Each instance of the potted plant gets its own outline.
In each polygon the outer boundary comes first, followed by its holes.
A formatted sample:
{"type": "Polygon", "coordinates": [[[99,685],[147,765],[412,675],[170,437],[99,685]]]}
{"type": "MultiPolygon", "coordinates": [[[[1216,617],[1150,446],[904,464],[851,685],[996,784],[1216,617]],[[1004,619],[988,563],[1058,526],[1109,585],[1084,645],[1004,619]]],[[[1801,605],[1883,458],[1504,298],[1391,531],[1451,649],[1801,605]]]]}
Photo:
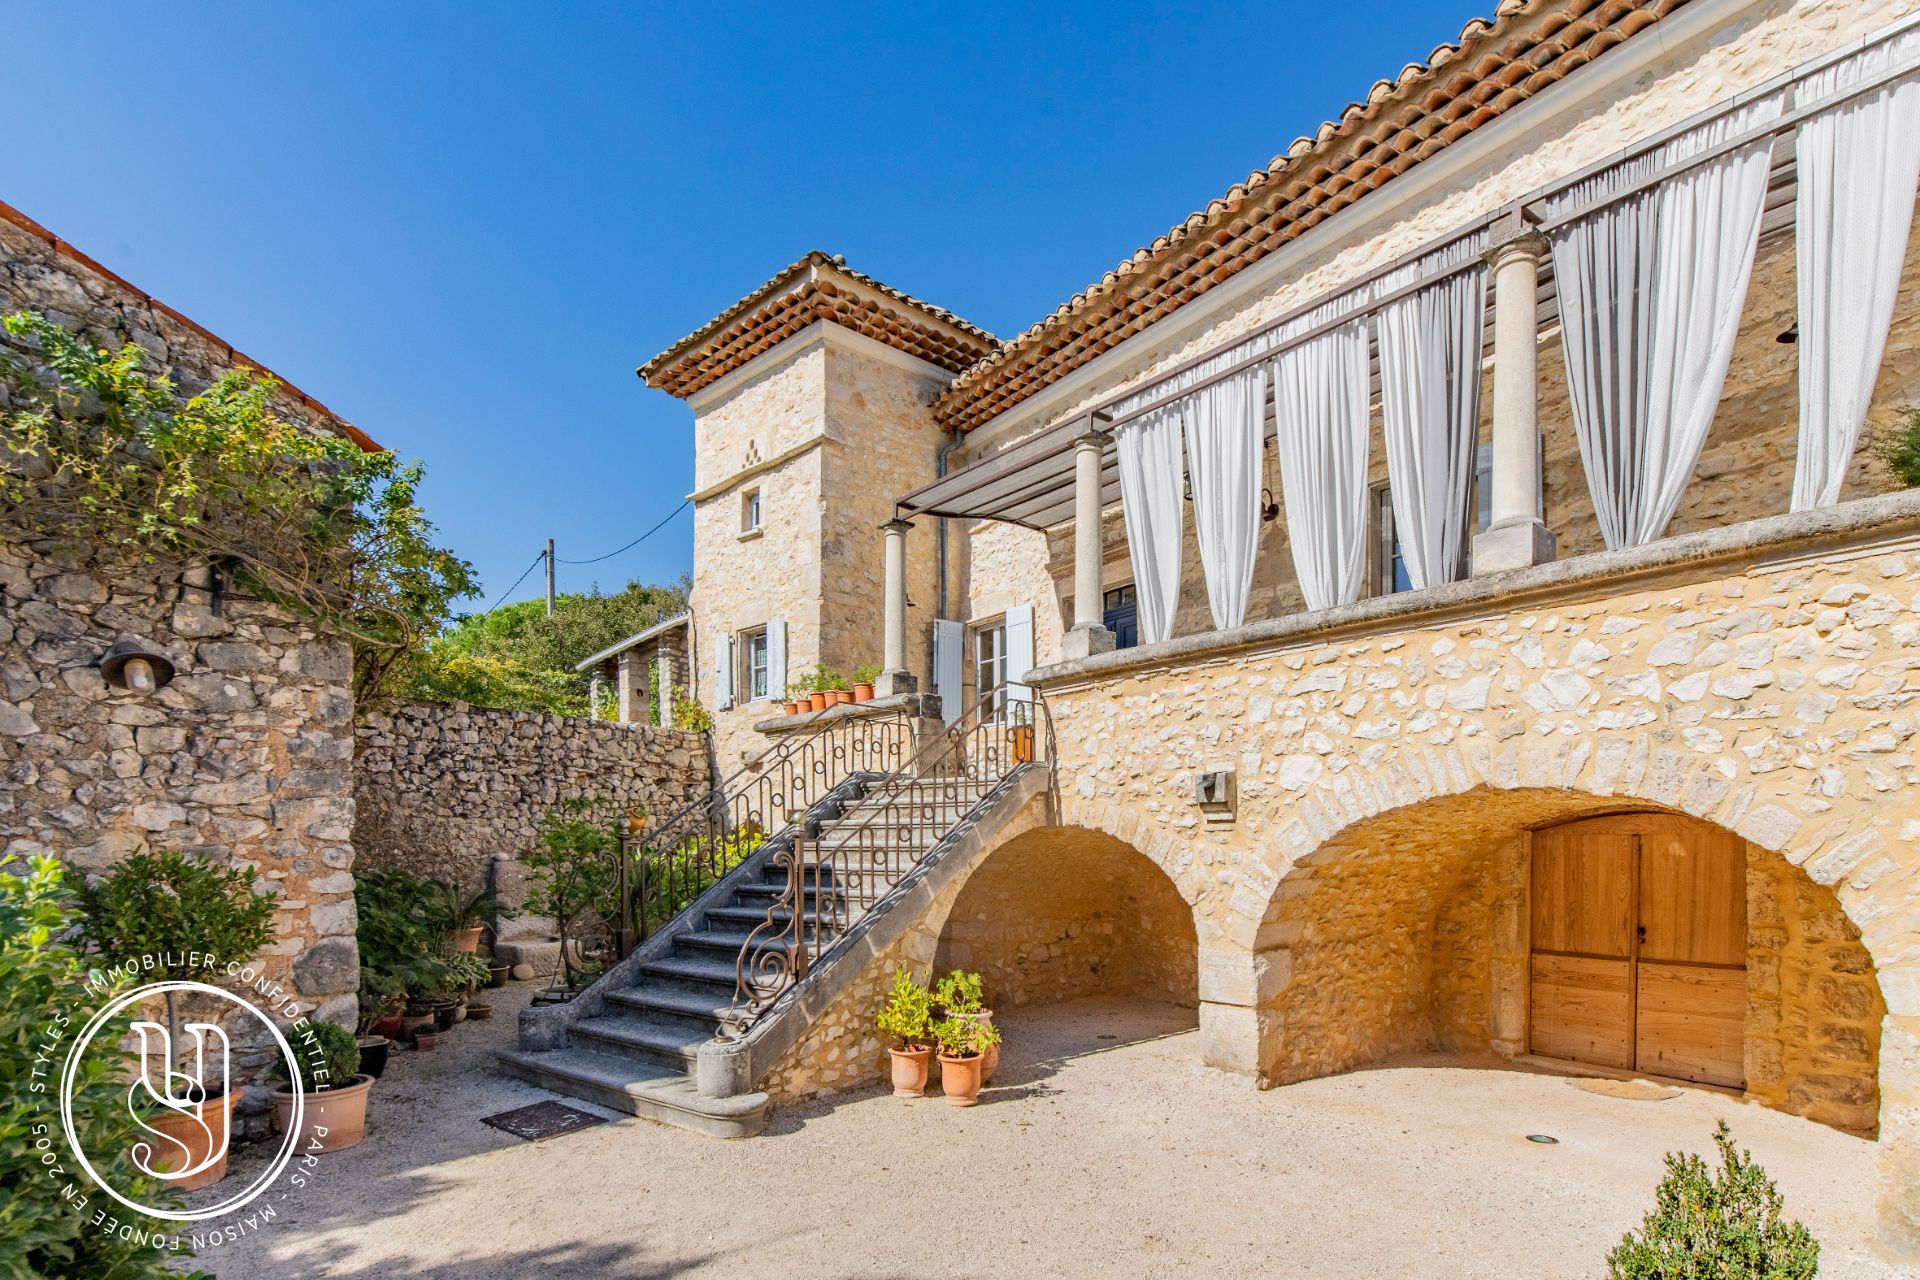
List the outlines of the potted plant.
{"type": "Polygon", "coordinates": [[[286,1082],[271,1091],[276,1131],[286,1133],[292,1123],[296,1087],[304,1097],[303,1129],[299,1149],[303,1152],[332,1152],[355,1146],[364,1138],[367,1099],[374,1077],[360,1072],[360,1052],[351,1033],[332,1023],[312,1022],[288,1036],[298,1061],[292,1064],[281,1054],[276,1063],[276,1077],[286,1082]]]}
{"type": "Polygon", "coordinates": [[[816,677],[825,698],[825,705],[829,707],[854,700],[846,677],[837,671],[822,667],[816,677]]]}
{"type": "Polygon", "coordinates": [[[1016,763],[1031,763],[1034,758],[1034,730],[1031,705],[1024,702],[1012,702],[1012,723],[1009,732],[1011,759],[1016,763]]]}
{"type": "Polygon", "coordinates": [[[361,1050],[361,1069],[376,1079],[383,1075],[391,1045],[390,1037],[398,1033],[403,1022],[404,984],[395,978],[363,967],[358,995],[360,1012],[355,1041],[361,1050]]]}
{"type": "Polygon", "coordinates": [[[493,1012],[492,1005],[487,1002],[470,1000],[467,1005],[467,1012],[469,1019],[477,1021],[490,1020],[493,1012]]]}
{"type": "MultiPolygon", "coordinates": [[[[144,956],[153,966],[141,968],[142,981],[206,980],[206,970],[188,965],[190,955],[215,955],[246,964],[274,940],[275,893],[258,890],[251,869],[218,870],[179,851],[143,852],[132,855],[79,894],[83,935],[90,948],[112,964],[144,956]]],[[[177,992],[164,995],[167,1039],[163,1050],[168,1099],[190,1099],[191,1108],[160,1107],[143,1121],[187,1152],[187,1166],[201,1171],[171,1182],[174,1189],[191,1190],[218,1182],[225,1175],[227,1138],[240,1081],[193,1078],[180,1054],[181,1023],[177,992]]]]}
{"type": "Polygon", "coordinates": [[[800,710],[814,712],[823,711],[828,703],[824,685],[820,681],[820,673],[816,670],[799,674],[787,691],[805,701],[796,704],[800,710]]]}
{"type": "Polygon", "coordinates": [[[497,989],[504,987],[510,974],[511,966],[497,961],[490,961],[488,967],[488,975],[487,987],[497,989]]]}
{"type": "Polygon", "coordinates": [[[469,997],[489,981],[491,969],[487,962],[476,955],[457,953],[447,958],[449,986],[458,994],[469,997]]]}
{"type": "Polygon", "coordinates": [[[866,664],[856,668],[852,674],[853,690],[853,699],[856,703],[871,700],[874,696],[874,686],[882,669],[879,664],[866,664]]]}
{"type": "Polygon", "coordinates": [[[904,965],[895,970],[892,988],[877,1020],[878,1028],[889,1041],[893,1092],[896,1097],[915,1098],[924,1096],[929,1074],[930,1047],[926,1042],[932,1011],[932,997],[925,985],[915,979],[904,965]]]}
{"type": "Polygon", "coordinates": [[[477,954],[479,942],[486,928],[504,906],[499,899],[483,887],[465,891],[447,882],[431,881],[433,893],[429,910],[432,921],[449,936],[452,950],[458,953],[477,954]]]}
{"type": "Polygon", "coordinates": [[[948,1105],[964,1107],[976,1105],[984,1077],[985,1052],[999,1043],[999,1034],[992,1022],[950,1013],[933,1023],[931,1029],[939,1054],[942,1090],[948,1105]]]}
{"type": "MultiPolygon", "coordinates": [[[[955,969],[940,981],[936,989],[934,1001],[939,1019],[958,1018],[992,1026],[992,1011],[983,1006],[983,983],[979,974],[955,969]]],[[[981,1083],[990,1081],[998,1067],[1000,1038],[996,1030],[984,1046],[981,1073],[981,1083]]]]}

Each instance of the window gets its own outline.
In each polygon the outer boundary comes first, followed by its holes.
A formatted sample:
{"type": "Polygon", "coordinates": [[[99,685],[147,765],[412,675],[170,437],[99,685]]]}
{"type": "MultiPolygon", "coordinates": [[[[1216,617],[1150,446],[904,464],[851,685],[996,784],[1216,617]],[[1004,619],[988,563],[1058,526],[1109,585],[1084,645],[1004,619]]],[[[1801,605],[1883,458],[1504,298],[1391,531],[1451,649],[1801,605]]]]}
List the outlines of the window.
{"type": "Polygon", "coordinates": [[[762,525],[762,498],[760,489],[754,488],[744,492],[742,496],[741,527],[740,532],[746,534],[758,532],[762,525]]]}
{"type": "Polygon", "coordinates": [[[1475,499],[1476,530],[1483,533],[1491,525],[1492,490],[1492,469],[1493,447],[1489,442],[1476,446],[1475,499]]]}
{"type": "Polygon", "coordinates": [[[741,687],[745,700],[757,700],[769,697],[769,654],[768,633],[764,627],[742,633],[739,645],[741,656],[741,687]]]}
{"type": "Polygon", "coordinates": [[[1372,557],[1372,595],[1384,595],[1410,590],[1411,585],[1395,528],[1390,486],[1382,486],[1374,490],[1374,525],[1376,540],[1372,557]]]}
{"type": "Polygon", "coordinates": [[[1137,604],[1135,585],[1129,584],[1103,592],[1103,626],[1114,635],[1117,650],[1134,647],[1138,645],[1137,604]]]}
{"type": "Polygon", "coordinates": [[[998,622],[978,629],[975,633],[975,672],[978,695],[983,701],[992,695],[992,705],[983,709],[983,719],[997,718],[1003,707],[1005,699],[1005,688],[1008,678],[1006,632],[1004,622],[998,622]]]}

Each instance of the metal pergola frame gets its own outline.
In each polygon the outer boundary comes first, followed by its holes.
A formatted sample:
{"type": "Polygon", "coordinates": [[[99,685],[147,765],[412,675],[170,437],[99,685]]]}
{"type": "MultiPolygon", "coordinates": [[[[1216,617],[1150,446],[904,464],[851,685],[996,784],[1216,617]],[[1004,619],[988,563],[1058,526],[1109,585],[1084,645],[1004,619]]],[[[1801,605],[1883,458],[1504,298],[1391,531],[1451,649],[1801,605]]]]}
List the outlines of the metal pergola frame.
{"type": "MultiPolygon", "coordinates": [[[[1634,145],[1543,186],[1280,316],[1249,334],[1182,361],[1138,385],[1110,395],[1066,419],[896,500],[896,514],[997,521],[1043,530],[1069,522],[1074,514],[1074,443],[1091,432],[1108,432],[1184,397],[1464,271],[1482,267],[1476,259],[1419,278],[1276,343],[1250,350],[1190,385],[1151,398],[1190,372],[1243,348],[1251,348],[1339,298],[1365,294],[1385,278],[1499,224],[1550,231],[1756,142],[1772,138],[1774,147],[1760,235],[1762,244],[1792,231],[1797,187],[1795,132],[1809,118],[1920,72],[1920,57],[1905,59],[1842,93],[1794,105],[1780,115],[1673,164],[1659,167],[1614,193],[1547,220],[1536,206],[1592,177],[1649,154],[1679,136],[1795,86],[1828,67],[1920,26],[1918,14],[1698,113],[1634,145]]],[[[1536,323],[1542,333],[1558,324],[1557,292],[1549,260],[1542,264],[1536,323]]],[[[1117,458],[1110,442],[1102,447],[1100,503],[1105,508],[1121,500],[1117,458]]],[[[1491,354],[1492,324],[1483,324],[1483,363],[1491,354]]],[[[1375,396],[1378,391],[1378,347],[1370,351],[1375,396]]]]}

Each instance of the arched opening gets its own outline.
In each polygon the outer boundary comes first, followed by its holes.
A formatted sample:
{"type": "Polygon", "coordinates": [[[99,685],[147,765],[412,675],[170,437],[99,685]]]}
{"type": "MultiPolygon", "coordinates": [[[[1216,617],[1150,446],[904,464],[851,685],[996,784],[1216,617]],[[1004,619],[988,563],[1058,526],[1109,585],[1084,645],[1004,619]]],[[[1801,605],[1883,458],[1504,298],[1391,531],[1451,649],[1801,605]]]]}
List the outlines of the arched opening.
{"type": "Polygon", "coordinates": [[[980,972],[989,1001],[999,1010],[1096,997],[1122,997],[1189,1011],[1197,1008],[1198,939],[1191,910],[1160,867],[1123,841],[1084,828],[1048,827],[1019,834],[986,857],[962,886],[942,930],[935,960],[936,971],[960,968],[980,972]]]}
{"type": "Polygon", "coordinates": [[[1878,1113],[1877,1063],[1883,1002],[1869,954],[1833,894],[1783,858],[1710,823],[1645,805],[1609,808],[1595,798],[1546,789],[1472,792],[1399,809],[1347,827],[1294,866],[1274,894],[1265,933],[1281,941],[1288,980],[1269,1002],[1267,1061],[1277,1082],[1324,1075],[1404,1053],[1496,1056],[1575,1071],[1620,1071],[1740,1090],[1755,1101],[1855,1132],[1873,1133],[1878,1113]]]}

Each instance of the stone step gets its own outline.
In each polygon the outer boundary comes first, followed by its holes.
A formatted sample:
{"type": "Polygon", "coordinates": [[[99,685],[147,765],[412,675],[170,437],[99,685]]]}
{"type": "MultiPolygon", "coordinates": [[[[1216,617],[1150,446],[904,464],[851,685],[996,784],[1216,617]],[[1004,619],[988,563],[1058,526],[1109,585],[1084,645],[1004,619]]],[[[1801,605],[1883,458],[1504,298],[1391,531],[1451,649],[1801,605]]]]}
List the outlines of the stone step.
{"type": "Polygon", "coordinates": [[[716,993],[722,1003],[730,1003],[735,992],[737,977],[736,958],[713,955],[684,956],[675,954],[641,963],[641,972],[648,977],[675,984],[682,991],[698,991],[716,993]]]}
{"type": "Polygon", "coordinates": [[[569,1033],[571,1038],[589,1051],[690,1072],[694,1067],[700,1045],[711,1039],[711,1031],[696,1030],[662,1020],[657,1022],[645,1017],[617,1013],[584,1019],[574,1024],[569,1033]]]}
{"type": "MultiPolygon", "coordinates": [[[[675,940],[675,955],[691,956],[708,953],[735,959],[747,944],[749,935],[746,930],[720,930],[708,929],[680,934],[675,940]]],[[[782,949],[787,943],[787,936],[770,931],[756,939],[755,951],[782,949]]],[[[824,931],[824,936],[829,939],[837,935],[838,929],[830,924],[824,931]]],[[[823,932],[810,923],[806,931],[809,939],[823,932]]]]}
{"type": "Polygon", "coordinates": [[[514,1048],[497,1051],[496,1058],[509,1074],[551,1091],[710,1136],[728,1138],[752,1137],[764,1129],[769,1100],[763,1091],[726,1098],[707,1098],[699,1094],[689,1074],[584,1049],[576,1045],[539,1053],[514,1048]]]}
{"type": "Polygon", "coordinates": [[[717,1031],[730,1008],[730,997],[723,998],[708,990],[688,991],[657,982],[645,982],[622,990],[611,990],[606,993],[607,1004],[660,1024],[676,1026],[691,1032],[698,1032],[709,1038],[717,1031]]]}

